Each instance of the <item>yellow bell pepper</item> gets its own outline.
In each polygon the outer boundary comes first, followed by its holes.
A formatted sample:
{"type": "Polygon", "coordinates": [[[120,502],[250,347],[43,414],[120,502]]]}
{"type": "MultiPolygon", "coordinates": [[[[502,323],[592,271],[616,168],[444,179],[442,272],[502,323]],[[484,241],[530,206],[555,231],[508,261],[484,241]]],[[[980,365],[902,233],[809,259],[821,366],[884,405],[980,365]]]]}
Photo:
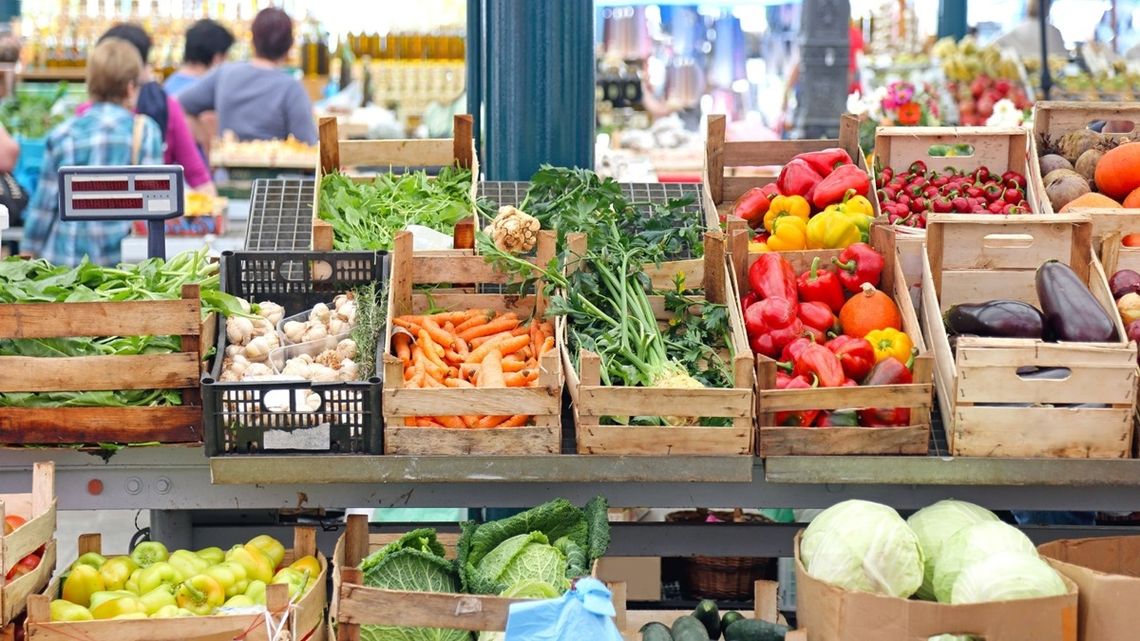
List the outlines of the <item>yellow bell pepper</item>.
{"type": "Polygon", "coordinates": [[[893,328],[885,328],[871,331],[864,337],[873,347],[876,363],[889,358],[894,358],[900,362],[906,364],[910,358],[914,347],[912,341],[907,334],[893,328]]]}
{"type": "Polygon", "coordinates": [[[76,621],[88,621],[94,618],[90,611],[84,607],[63,599],[57,599],[50,602],[50,617],[53,622],[63,621],[67,622],[76,621]]]}
{"type": "Polygon", "coordinates": [[[866,197],[856,194],[854,190],[848,190],[843,201],[829,206],[822,213],[838,212],[847,216],[856,226],[860,232],[862,241],[866,243],[869,239],[869,231],[874,218],[874,210],[872,205],[866,197]]]}
{"type": "Polygon", "coordinates": [[[805,249],[807,245],[807,224],[804,219],[794,216],[785,216],[777,219],[774,223],[772,232],[767,242],[769,250],[778,252],[783,251],[796,251],[805,249]]]}
{"type": "Polygon", "coordinates": [[[98,569],[88,565],[76,565],[71,570],[62,587],[62,598],[68,601],[86,607],[90,604],[91,595],[98,592],[105,591],[105,582],[98,569]]]}
{"type": "Polygon", "coordinates": [[[846,213],[838,210],[820,212],[807,223],[807,249],[843,249],[854,243],[860,242],[862,237],[859,229],[846,213]]]}
{"type": "Polygon", "coordinates": [[[774,224],[777,219],[785,217],[793,217],[800,218],[806,223],[811,213],[811,205],[804,197],[796,195],[786,196],[781,195],[773,198],[763,220],[764,228],[769,232],[774,232],[774,224]]]}
{"type": "Polygon", "coordinates": [[[199,616],[209,615],[225,602],[225,592],[223,587],[212,577],[205,575],[198,575],[183,582],[178,588],[175,595],[178,607],[186,609],[199,616]]]}
{"type": "Polygon", "coordinates": [[[750,241],[748,245],[748,253],[764,253],[770,251],[770,250],[766,242],[760,242],[750,241]]]}
{"type": "Polygon", "coordinates": [[[139,614],[145,617],[146,613],[145,606],[139,598],[133,595],[127,595],[112,598],[92,607],[91,612],[94,618],[99,620],[116,618],[125,615],[132,615],[139,614]]]}

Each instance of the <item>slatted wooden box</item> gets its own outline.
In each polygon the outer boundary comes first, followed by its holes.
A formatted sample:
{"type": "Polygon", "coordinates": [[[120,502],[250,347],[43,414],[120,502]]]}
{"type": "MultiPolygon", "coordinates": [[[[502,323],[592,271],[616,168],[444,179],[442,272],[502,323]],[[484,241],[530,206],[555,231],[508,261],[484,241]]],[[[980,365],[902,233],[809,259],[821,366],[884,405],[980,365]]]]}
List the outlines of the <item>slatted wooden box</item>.
{"type": "Polygon", "coordinates": [[[55,538],[57,508],[54,490],[54,463],[47,461],[34,463],[32,470],[31,493],[0,494],[0,524],[8,515],[18,515],[26,518],[26,522],[9,534],[0,536],[0,571],[5,577],[22,559],[40,548],[44,549],[39,565],[31,572],[5,583],[0,591],[0,626],[8,624],[25,610],[29,596],[43,590],[50,580],[55,569],[56,557],[56,547],[55,538]]]}
{"type": "Polygon", "coordinates": [[[0,356],[0,392],[61,392],[106,390],[175,389],[181,392],[182,405],[149,407],[60,407],[44,408],[0,407],[0,444],[91,444],[101,442],[133,443],[150,442],[177,443],[202,441],[202,409],[199,382],[204,352],[212,343],[213,319],[201,320],[198,286],[184,285],[181,300],[12,304],[0,305],[0,338],[17,339],[58,338],[81,336],[181,336],[181,352],[132,356],[32,357],[0,356]]]}
{"type": "MultiPolygon", "coordinates": [[[[521,296],[499,293],[478,293],[478,286],[500,286],[510,282],[512,277],[496,270],[481,257],[444,252],[413,253],[411,233],[403,232],[397,235],[391,261],[388,323],[385,334],[383,400],[385,454],[460,456],[470,454],[495,455],[556,454],[561,453],[561,404],[563,373],[558,351],[550,350],[539,359],[539,386],[526,388],[424,389],[404,388],[403,363],[391,353],[391,339],[395,330],[391,320],[402,315],[423,313],[430,309],[459,310],[474,308],[517,313],[520,318],[542,318],[546,305],[539,283],[534,294],[521,296]],[[492,416],[533,415],[532,424],[521,427],[482,429],[462,429],[406,426],[406,417],[468,415],[492,416]],[[440,286],[428,292],[414,292],[413,286],[440,286]]],[[[545,265],[554,254],[554,233],[542,232],[539,236],[537,264],[545,265]]]]}
{"type": "MultiPolygon", "coordinates": [[[[420,168],[452,165],[472,170],[471,199],[473,206],[470,217],[456,225],[454,236],[454,251],[471,256],[474,245],[474,231],[478,229],[479,218],[474,208],[478,190],[479,163],[472,133],[473,121],[471,115],[456,115],[454,121],[454,137],[450,139],[358,140],[338,140],[336,118],[322,118],[319,125],[318,158],[315,177],[316,185],[313,204],[311,249],[318,251],[334,251],[334,230],[332,225],[319,217],[322,177],[341,168],[362,166],[377,167],[420,168]]],[[[356,182],[369,182],[371,178],[355,177],[356,182]]]]}
{"type": "MultiPolygon", "coordinates": [[[[61,583],[57,578],[41,593],[29,597],[25,639],[45,641],[74,641],[81,638],[90,641],[221,641],[240,638],[246,641],[276,641],[267,628],[266,613],[199,616],[190,618],[116,620],[112,619],[74,622],[51,622],[50,602],[58,596],[61,583]]],[[[326,637],[325,613],[327,593],[328,560],[316,548],[316,528],[298,527],[294,531],[294,546],[286,551],[283,563],[288,564],[300,557],[313,554],[320,562],[321,572],[313,586],[294,603],[289,603],[287,586],[280,584],[267,586],[266,597],[269,616],[296,640],[324,641],[326,637]]],[[[90,552],[103,553],[99,534],[84,534],[79,537],[78,555],[90,552]]]]}
{"type": "Polygon", "coordinates": [[[1012,298],[1040,307],[1035,288],[1035,271],[1045,260],[1058,259],[1072,267],[1125,336],[1100,262],[1091,249],[1091,223],[1087,215],[1063,214],[1010,217],[956,214],[935,216],[929,228],[923,283],[922,323],[935,357],[935,382],[951,452],[954,456],[1018,457],[1119,458],[1130,456],[1137,385],[1136,344],[1123,341],[1104,343],[1054,343],[1031,339],[960,337],[953,353],[942,314],[955,304],[1012,298]],[[1032,379],[1023,368],[1066,368],[1069,374],[1062,380],[1032,379]]]}

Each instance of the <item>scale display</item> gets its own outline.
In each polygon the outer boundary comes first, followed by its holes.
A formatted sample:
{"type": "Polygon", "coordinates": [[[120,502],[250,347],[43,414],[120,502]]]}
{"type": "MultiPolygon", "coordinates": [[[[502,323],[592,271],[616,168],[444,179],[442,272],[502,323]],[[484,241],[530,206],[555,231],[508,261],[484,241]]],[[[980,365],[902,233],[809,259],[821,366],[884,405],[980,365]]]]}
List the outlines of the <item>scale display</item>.
{"type": "Polygon", "coordinates": [[[63,167],[59,169],[59,203],[60,219],[64,221],[123,221],[146,220],[148,229],[148,254],[152,257],[165,257],[165,221],[182,215],[184,210],[183,167],[175,165],[155,166],[63,167]]]}

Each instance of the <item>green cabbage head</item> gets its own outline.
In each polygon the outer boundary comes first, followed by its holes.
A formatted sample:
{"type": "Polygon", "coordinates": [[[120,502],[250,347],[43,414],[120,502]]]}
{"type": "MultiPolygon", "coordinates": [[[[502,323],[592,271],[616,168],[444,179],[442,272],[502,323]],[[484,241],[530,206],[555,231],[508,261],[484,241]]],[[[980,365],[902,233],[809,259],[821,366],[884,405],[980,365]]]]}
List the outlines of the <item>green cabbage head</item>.
{"type": "Polygon", "coordinates": [[[919,599],[934,600],[935,596],[933,584],[935,559],[939,557],[944,542],[963,528],[978,523],[999,521],[998,517],[987,509],[968,502],[953,500],[942,500],[918,511],[907,519],[907,523],[917,536],[924,555],[924,572],[923,583],[916,595],[919,599]]]}
{"type": "Polygon", "coordinates": [[[921,586],[923,578],[923,555],[916,536],[894,509],[877,503],[850,499],[840,503],[817,516],[802,535],[800,546],[800,558],[809,574],[816,578],[848,589],[904,598],[908,598],[921,586]]]}
{"type": "Polygon", "coordinates": [[[1056,596],[1066,594],[1068,590],[1060,576],[1050,565],[1035,554],[1031,555],[1018,552],[1003,552],[991,556],[968,567],[958,575],[951,594],[950,604],[966,604],[1056,596]]]}
{"type": "Polygon", "coordinates": [[[479,561],[477,568],[481,575],[500,584],[508,586],[508,590],[517,584],[540,582],[544,583],[559,594],[570,586],[566,574],[567,557],[557,548],[550,543],[546,535],[541,532],[531,532],[508,538],[493,549],[479,561]]]}
{"type": "Polygon", "coordinates": [[[934,594],[939,602],[947,603],[951,602],[951,593],[960,574],[974,563],[987,560],[992,556],[1004,552],[1016,552],[1036,557],[1036,548],[1026,535],[1015,527],[999,521],[980,523],[968,526],[960,530],[945,541],[935,562],[933,582],[934,594]]]}

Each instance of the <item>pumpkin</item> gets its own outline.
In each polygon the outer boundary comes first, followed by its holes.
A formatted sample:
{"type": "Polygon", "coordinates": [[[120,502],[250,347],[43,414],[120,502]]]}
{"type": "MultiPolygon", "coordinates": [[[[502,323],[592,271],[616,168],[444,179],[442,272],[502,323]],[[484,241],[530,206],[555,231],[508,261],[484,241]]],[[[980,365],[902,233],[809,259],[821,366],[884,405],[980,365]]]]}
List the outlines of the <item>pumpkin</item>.
{"type": "Polygon", "coordinates": [[[1107,152],[1096,166],[1095,181],[1100,192],[1114,199],[1119,200],[1123,199],[1140,186],[1140,143],[1128,143],[1119,146],[1107,152]]]}
{"type": "Polygon", "coordinates": [[[1136,209],[1140,208],[1140,186],[1129,194],[1122,203],[1124,208],[1132,209],[1136,209]]]}
{"type": "Polygon", "coordinates": [[[897,306],[889,296],[868,283],[863,283],[861,291],[850,298],[841,308],[839,318],[844,333],[850,336],[862,338],[872,331],[887,328],[902,329],[900,312],[897,306]]]}
{"type": "Polygon", "coordinates": [[[1064,213],[1073,209],[1082,208],[1119,209],[1122,207],[1121,203],[1102,194],[1090,192],[1076,198],[1061,208],[1060,213],[1064,213]]]}

